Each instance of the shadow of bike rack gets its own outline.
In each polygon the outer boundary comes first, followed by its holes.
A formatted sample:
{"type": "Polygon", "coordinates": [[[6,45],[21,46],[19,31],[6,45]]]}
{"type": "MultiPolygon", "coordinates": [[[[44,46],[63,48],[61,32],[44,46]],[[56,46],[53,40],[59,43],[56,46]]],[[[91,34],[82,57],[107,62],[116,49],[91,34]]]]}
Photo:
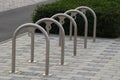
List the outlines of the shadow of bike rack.
{"type": "MultiPolygon", "coordinates": [[[[31,30],[33,30],[37,28],[38,30],[39,28],[40,32],[41,30],[44,35],[46,40],[46,60],[45,71],[45,75],[49,75],[49,54],[50,42],[47,32],[40,26],[36,24],[31,23],[27,23],[25,24],[24,24],[18,27],[15,31],[13,35],[12,42],[12,60],[11,73],[15,73],[16,65],[15,67],[16,63],[16,36],[18,35],[19,31],[24,30],[22,29],[29,28],[30,29],[31,27],[31,30]]],[[[34,60],[34,37],[33,39],[34,35],[33,37],[34,33],[32,31],[31,39],[31,58],[32,56],[31,61],[32,63],[34,60]]]]}
{"type": "MultiPolygon", "coordinates": [[[[75,20],[78,13],[80,15],[84,18],[85,23],[85,27],[84,36],[85,36],[84,41],[84,48],[87,48],[87,39],[88,27],[88,21],[86,17],[83,13],[83,12],[76,10],[72,9],[67,11],[64,13],[69,14],[70,12],[71,18],[72,16],[75,20]]],[[[70,22],[70,35],[72,35],[72,22],[70,22]]]]}
{"type": "MultiPolygon", "coordinates": [[[[61,65],[64,65],[64,46],[65,42],[64,37],[65,39],[65,33],[63,28],[61,24],[57,21],[51,18],[44,18],[39,20],[35,23],[38,24],[39,24],[43,22],[47,25],[46,28],[48,33],[50,32],[48,31],[52,28],[50,28],[52,23],[55,23],[59,28],[61,32],[61,36],[59,36],[59,40],[60,38],[62,39],[61,44],[61,65]]],[[[61,41],[59,41],[59,42],[60,42],[61,41]]]]}
{"type": "MultiPolygon", "coordinates": [[[[64,23],[65,18],[71,19],[70,20],[74,26],[74,42],[73,55],[76,56],[77,42],[77,25],[74,19],[70,16],[64,13],[59,13],[54,15],[50,18],[53,18],[54,19],[58,17],[59,18],[59,22],[60,22],[62,26],[65,22],[64,23]]],[[[61,30],[60,32],[60,37],[61,35],[61,30]]],[[[72,35],[69,36],[72,37],[72,35]]],[[[59,41],[62,42],[62,40],[59,41]]],[[[61,43],[60,42],[60,44],[61,44],[61,43]]]]}
{"type": "Polygon", "coordinates": [[[95,12],[90,8],[86,6],[79,6],[81,7],[77,7],[76,10],[80,10],[81,11],[85,14],[87,10],[91,12],[94,18],[94,22],[93,31],[93,42],[96,42],[96,31],[97,19],[95,12]]]}

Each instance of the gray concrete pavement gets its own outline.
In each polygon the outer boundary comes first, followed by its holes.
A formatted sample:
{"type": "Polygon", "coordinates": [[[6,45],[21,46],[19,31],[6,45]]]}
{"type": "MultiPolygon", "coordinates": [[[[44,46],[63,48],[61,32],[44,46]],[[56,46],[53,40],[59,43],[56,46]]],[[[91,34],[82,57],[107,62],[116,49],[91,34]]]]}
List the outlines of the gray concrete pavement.
{"type": "Polygon", "coordinates": [[[0,0],[0,12],[9,10],[21,7],[35,4],[46,1],[49,1],[47,0],[0,0]]]}
{"type": "MultiPolygon", "coordinates": [[[[0,12],[0,41],[3,41],[8,39],[11,38],[14,31],[18,26],[25,23],[32,22],[31,17],[34,10],[37,4],[41,5],[42,4],[46,4],[54,1],[56,0],[45,0],[41,2],[33,5],[28,4],[30,5],[28,6],[24,6],[23,8],[21,4],[21,7],[18,8],[14,7],[16,9],[11,9],[7,11],[0,12]]],[[[17,4],[17,1],[20,1],[18,0],[13,0],[16,1],[16,4],[17,4]]],[[[4,1],[6,0],[1,0],[4,1]]],[[[30,0],[26,0],[28,1],[30,0]]],[[[19,2],[18,4],[20,4],[19,2]]]]}
{"type": "Polygon", "coordinates": [[[16,69],[18,72],[19,73],[11,74],[9,72],[11,68],[11,43],[12,45],[11,40],[6,42],[7,43],[0,44],[0,80],[120,80],[120,38],[114,39],[97,38],[97,39],[96,43],[93,43],[92,38],[89,37],[88,40],[88,48],[86,49],[83,48],[84,37],[78,37],[77,40],[78,40],[77,47],[77,56],[73,56],[73,41],[70,41],[68,36],[65,37],[65,64],[67,64],[63,66],[59,65],[60,61],[61,50],[60,47],[58,47],[59,36],[57,35],[50,35],[50,44],[51,42],[50,49],[50,74],[52,74],[51,76],[47,77],[43,76],[43,74],[45,70],[45,39],[43,35],[41,34],[36,34],[35,37],[35,60],[38,62],[34,63],[28,63],[28,61],[30,58],[30,37],[27,36],[29,35],[25,35],[17,39],[17,50],[16,69]]]}

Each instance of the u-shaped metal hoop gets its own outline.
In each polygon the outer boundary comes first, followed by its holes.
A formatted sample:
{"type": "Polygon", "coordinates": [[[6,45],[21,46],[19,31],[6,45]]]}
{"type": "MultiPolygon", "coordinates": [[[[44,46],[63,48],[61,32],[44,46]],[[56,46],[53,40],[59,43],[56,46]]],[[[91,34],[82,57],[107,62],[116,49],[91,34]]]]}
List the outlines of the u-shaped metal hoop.
{"type": "MultiPolygon", "coordinates": [[[[61,53],[61,65],[65,64],[64,63],[64,48],[65,40],[64,42],[65,38],[64,40],[65,36],[65,33],[63,28],[61,24],[57,21],[51,18],[44,18],[39,20],[35,23],[38,24],[39,24],[43,22],[48,22],[55,23],[59,28],[61,32],[62,38],[61,53]]],[[[60,38],[61,38],[61,37],[60,36],[60,38]]]]}
{"type": "MultiPolygon", "coordinates": [[[[73,52],[74,50],[73,55],[76,56],[77,43],[77,25],[74,19],[70,16],[64,13],[59,13],[54,15],[50,18],[54,18],[54,19],[58,17],[64,17],[70,19],[70,22],[71,20],[74,26],[74,45],[73,52]]],[[[62,42],[61,39],[60,42],[62,42]]],[[[62,24],[62,23],[61,22],[61,24],[62,24]]],[[[60,33],[61,33],[61,32],[60,31],[60,33]]],[[[61,36],[61,35],[60,34],[60,36],[61,36]]],[[[71,36],[70,35],[70,37],[71,37],[71,36]]]]}
{"type": "MultiPolygon", "coordinates": [[[[46,60],[45,71],[45,75],[49,75],[49,52],[50,42],[47,32],[40,26],[36,24],[31,23],[27,23],[25,24],[24,24],[18,27],[15,31],[13,35],[12,42],[12,60],[11,73],[15,73],[16,57],[16,36],[18,35],[19,31],[25,28],[36,28],[42,31],[46,39],[46,60]]],[[[31,40],[31,44],[32,48],[31,46],[31,51],[34,50],[34,44],[33,40],[31,40]]],[[[33,38],[32,37],[32,39],[33,39],[33,38]]]]}
{"type": "MultiPolygon", "coordinates": [[[[84,36],[85,36],[84,41],[84,48],[87,48],[87,39],[88,27],[88,21],[86,17],[82,12],[77,10],[72,9],[65,12],[67,14],[72,13],[76,13],[80,15],[84,18],[85,23],[85,27],[84,36]]],[[[72,32],[72,28],[69,29],[71,29],[70,32],[72,32]]],[[[70,26],[71,28],[71,25],[70,26]]]]}
{"type": "Polygon", "coordinates": [[[93,33],[93,42],[96,42],[96,31],[97,21],[97,17],[94,11],[90,8],[86,6],[82,6],[75,8],[78,10],[85,9],[91,12],[94,18],[93,33]]]}

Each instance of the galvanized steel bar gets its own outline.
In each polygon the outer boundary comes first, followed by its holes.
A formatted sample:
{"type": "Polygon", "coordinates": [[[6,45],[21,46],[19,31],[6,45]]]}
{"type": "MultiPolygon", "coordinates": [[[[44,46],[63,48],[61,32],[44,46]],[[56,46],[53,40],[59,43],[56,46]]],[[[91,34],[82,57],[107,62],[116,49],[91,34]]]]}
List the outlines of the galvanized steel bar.
{"type": "MultiPolygon", "coordinates": [[[[69,19],[71,19],[69,20],[73,23],[74,27],[74,45],[73,52],[74,50],[73,55],[76,56],[77,43],[77,25],[74,19],[70,16],[64,13],[59,13],[54,15],[50,18],[54,18],[54,20],[57,16],[58,18],[61,17],[65,17],[69,19]]],[[[62,40],[61,39],[61,41],[62,41],[62,40]]]]}
{"type": "MultiPolygon", "coordinates": [[[[15,71],[16,67],[15,69],[16,61],[16,36],[18,35],[19,31],[25,28],[33,27],[38,29],[42,31],[46,39],[46,60],[45,71],[45,75],[49,75],[49,51],[50,43],[47,32],[40,26],[36,24],[31,23],[28,23],[24,24],[18,27],[15,31],[13,35],[12,42],[12,62],[11,69],[11,73],[15,73],[15,71]]],[[[31,44],[32,43],[31,45],[34,45],[33,42],[34,44],[33,40],[32,40],[31,44]]],[[[33,47],[30,48],[33,49],[33,47]]],[[[33,37],[31,38],[32,39],[33,39],[33,37]]]]}
{"type": "MultiPolygon", "coordinates": [[[[60,20],[59,21],[62,26],[65,22],[64,21],[65,17],[63,16],[59,17],[60,20]]],[[[61,36],[62,38],[61,34],[61,30],[59,30],[59,37],[60,35],[59,42],[59,46],[61,46],[62,40],[61,36]]]]}
{"type": "Polygon", "coordinates": [[[67,11],[64,13],[69,14],[70,13],[74,15],[72,16],[74,16],[78,14],[82,16],[85,22],[85,26],[84,37],[85,35],[84,42],[84,48],[87,48],[87,40],[88,28],[88,22],[87,18],[82,12],[77,10],[72,9],[67,11]]]}
{"type": "Polygon", "coordinates": [[[93,32],[93,42],[96,42],[96,29],[97,21],[97,17],[94,11],[90,8],[86,6],[82,6],[75,8],[78,10],[85,9],[91,12],[94,18],[94,24],[93,29],[94,27],[93,32]]]}
{"type": "Polygon", "coordinates": [[[32,37],[31,38],[31,51],[30,60],[27,62],[32,62],[30,63],[35,62],[34,59],[34,33],[35,35],[34,31],[35,33],[35,28],[31,27],[29,27],[27,28],[28,32],[28,36],[32,37]]]}
{"type": "Polygon", "coordinates": [[[44,18],[39,20],[35,23],[38,24],[39,24],[43,22],[52,22],[56,24],[59,28],[60,29],[62,38],[60,39],[62,39],[61,46],[61,65],[64,65],[64,50],[65,38],[64,40],[65,36],[65,33],[63,28],[61,24],[57,21],[51,18],[44,18]]]}
{"type": "Polygon", "coordinates": [[[32,63],[32,62],[36,62],[34,60],[34,34],[35,28],[33,27],[28,27],[28,29],[29,33],[28,31],[30,38],[31,36],[31,57],[30,55],[31,59],[28,61],[32,63]]]}
{"type": "Polygon", "coordinates": [[[72,30],[73,24],[70,20],[70,31],[69,29],[70,40],[72,40],[72,30]]]}

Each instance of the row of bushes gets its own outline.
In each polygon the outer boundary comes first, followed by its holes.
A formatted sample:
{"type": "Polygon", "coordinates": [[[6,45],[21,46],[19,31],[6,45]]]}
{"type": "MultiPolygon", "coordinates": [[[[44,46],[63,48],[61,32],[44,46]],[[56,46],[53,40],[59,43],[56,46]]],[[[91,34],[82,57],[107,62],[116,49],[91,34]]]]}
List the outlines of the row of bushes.
{"type": "MultiPolygon", "coordinates": [[[[91,8],[96,12],[97,18],[97,36],[99,37],[103,37],[114,38],[119,37],[120,33],[120,7],[119,3],[120,5],[120,0],[59,0],[51,4],[43,5],[38,5],[35,10],[32,17],[33,21],[34,22],[35,22],[40,19],[43,18],[47,17],[51,17],[53,15],[57,13],[63,13],[68,10],[71,9],[73,9],[80,6],[87,6],[91,8]]],[[[82,16],[78,16],[76,21],[78,25],[78,35],[84,35],[84,22],[82,18],[80,17],[82,16]]],[[[89,28],[88,32],[89,36],[92,36],[93,30],[93,18],[92,16],[88,11],[87,14],[86,13],[88,20],[89,24],[89,28]]],[[[65,27],[70,25],[68,20],[65,21],[68,21],[64,24],[64,28],[67,35],[69,32],[69,27],[65,27]]],[[[53,26],[51,31],[52,33],[56,33],[58,32],[58,28],[54,27],[53,26]]]]}

